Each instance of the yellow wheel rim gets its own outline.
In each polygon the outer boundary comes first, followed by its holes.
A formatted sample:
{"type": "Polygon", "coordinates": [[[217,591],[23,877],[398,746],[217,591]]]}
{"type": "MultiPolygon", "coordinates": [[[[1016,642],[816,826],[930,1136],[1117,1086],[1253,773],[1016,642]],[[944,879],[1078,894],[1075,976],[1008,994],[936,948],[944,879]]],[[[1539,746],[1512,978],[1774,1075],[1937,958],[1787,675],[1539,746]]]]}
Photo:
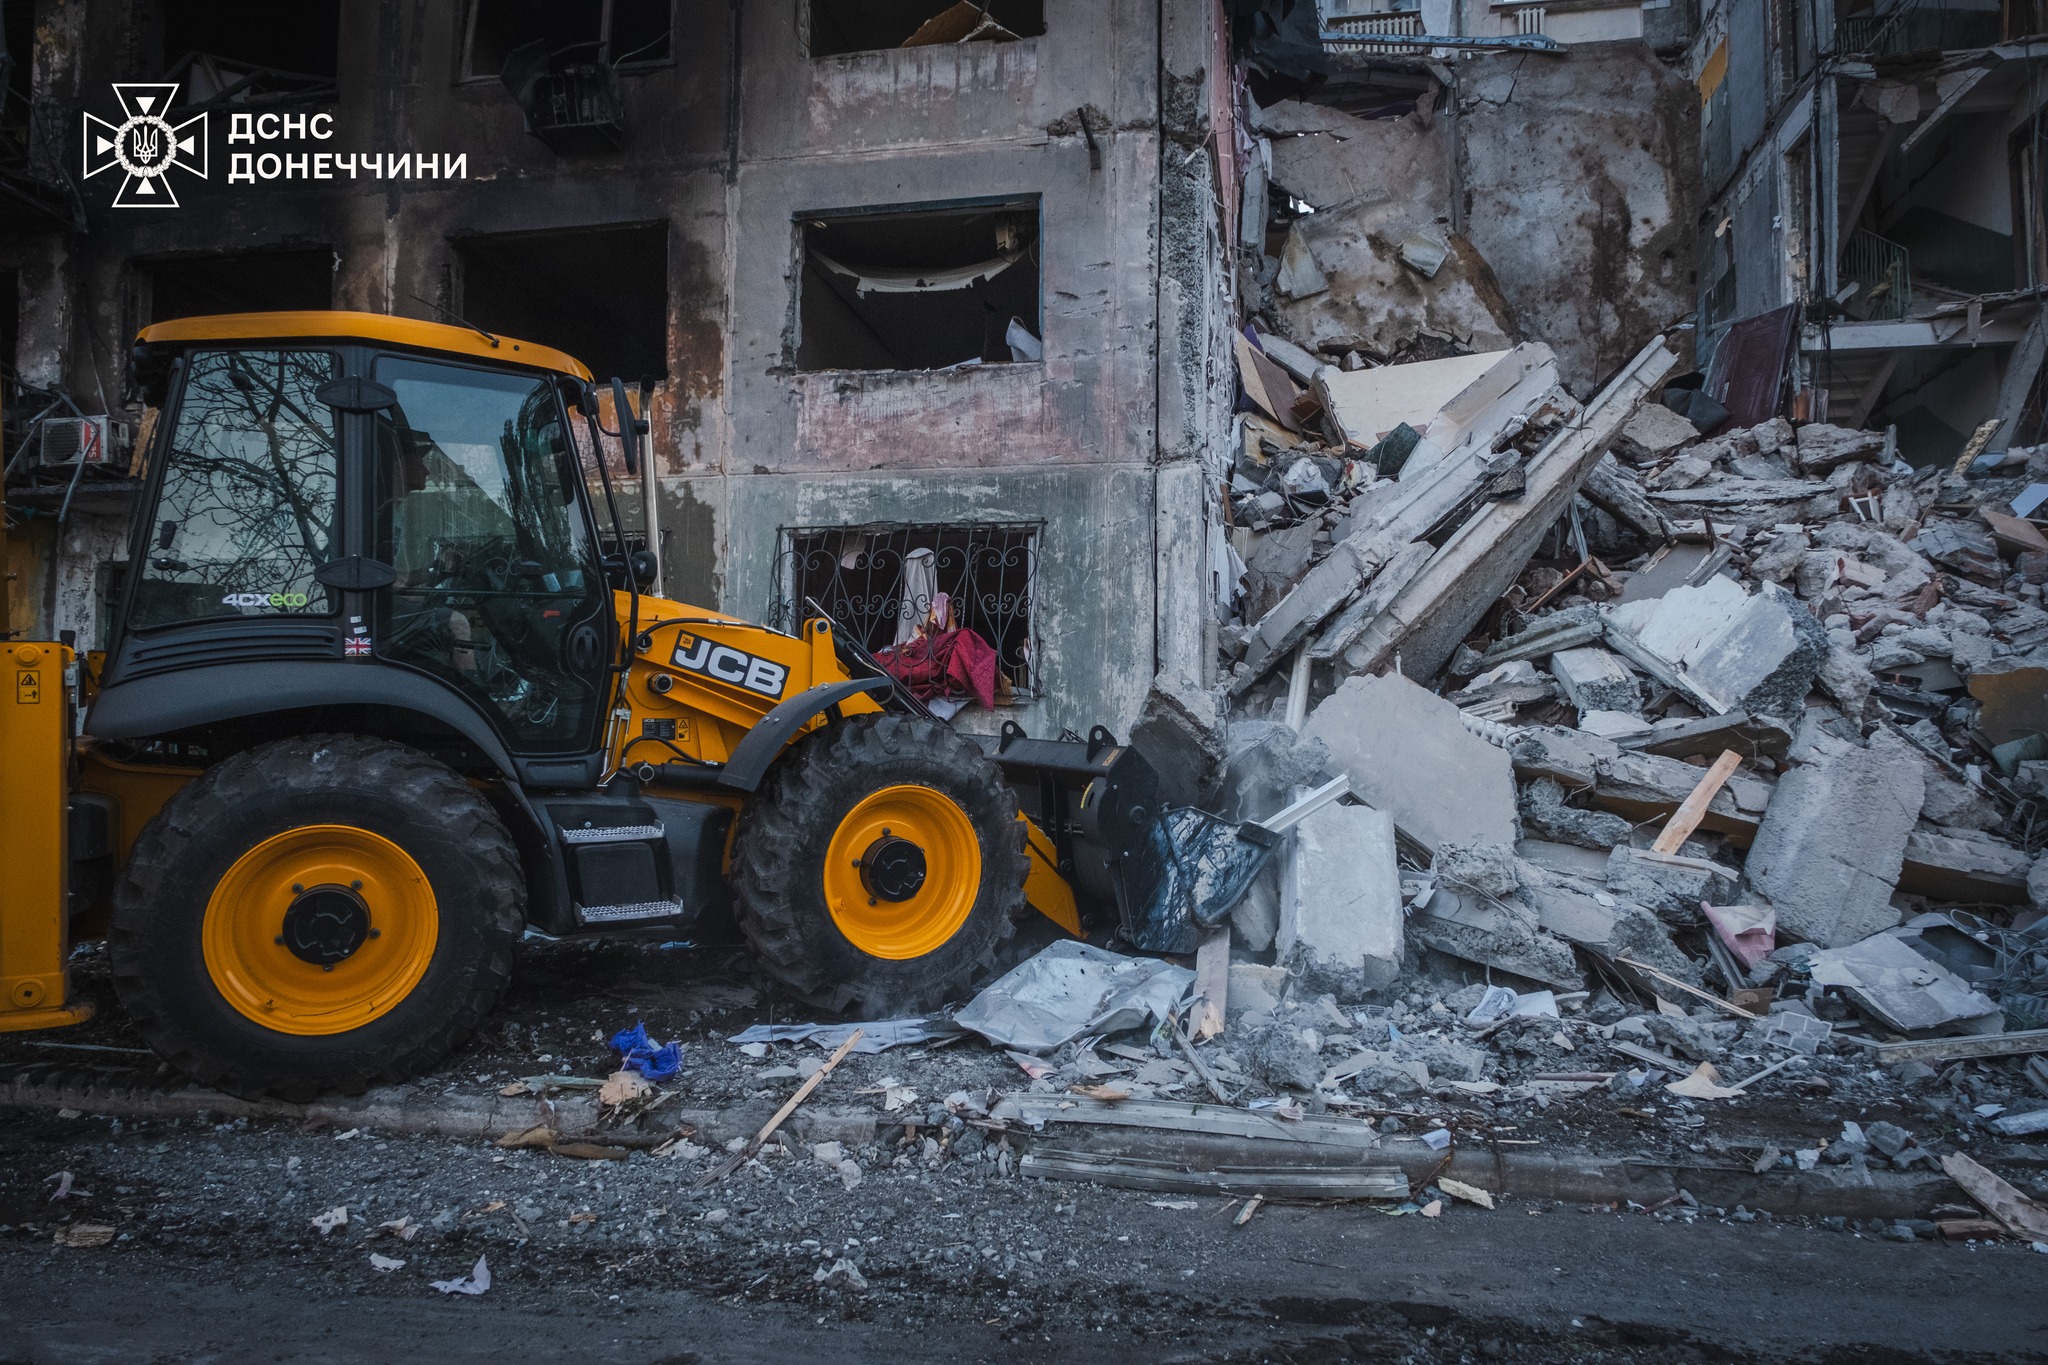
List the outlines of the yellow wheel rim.
{"type": "Polygon", "coordinates": [[[202,952],[211,981],[234,1009],[267,1029],[299,1036],[333,1035],[361,1027],[390,1012],[416,988],[430,964],[438,938],[437,900],[423,871],[401,846],[371,831],[344,825],[308,825],[274,835],[249,850],[226,872],[209,899],[202,926],[202,952]]]}
{"type": "Polygon", "coordinates": [[[922,785],[897,785],[878,790],[854,805],[834,833],[827,850],[823,881],[826,906],[837,928],[855,948],[870,956],[898,961],[922,957],[947,943],[967,921],[979,893],[983,862],[973,823],[957,803],[939,791],[922,785]]]}

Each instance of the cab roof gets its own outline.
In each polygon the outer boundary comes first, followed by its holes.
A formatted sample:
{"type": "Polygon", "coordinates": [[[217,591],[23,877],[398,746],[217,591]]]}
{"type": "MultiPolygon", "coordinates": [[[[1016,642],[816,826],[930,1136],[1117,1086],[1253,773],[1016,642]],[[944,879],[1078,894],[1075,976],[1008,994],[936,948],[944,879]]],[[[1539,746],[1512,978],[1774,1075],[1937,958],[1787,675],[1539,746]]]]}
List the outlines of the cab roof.
{"type": "Polygon", "coordinates": [[[584,364],[571,356],[552,348],[499,335],[492,341],[478,330],[409,318],[353,311],[289,311],[184,317],[144,327],[136,339],[142,345],[281,340],[363,341],[492,360],[572,375],[587,382],[594,377],[584,364]]]}

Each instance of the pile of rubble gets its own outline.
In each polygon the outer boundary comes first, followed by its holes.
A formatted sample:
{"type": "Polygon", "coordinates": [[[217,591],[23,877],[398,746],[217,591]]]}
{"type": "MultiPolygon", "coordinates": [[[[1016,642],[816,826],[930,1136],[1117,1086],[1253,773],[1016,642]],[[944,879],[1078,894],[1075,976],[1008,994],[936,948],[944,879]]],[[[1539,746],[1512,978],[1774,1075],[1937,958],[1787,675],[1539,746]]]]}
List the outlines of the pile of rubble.
{"type": "Polygon", "coordinates": [[[1330,773],[1347,777],[1351,798],[1303,820],[1280,863],[1232,911],[1232,951],[1348,1006],[1383,1004],[1419,981],[1505,983],[1523,1002],[1544,991],[1604,1001],[1610,1024],[1653,999],[1668,1009],[1644,1025],[1686,1060],[1709,1056],[1674,1001],[1802,1054],[1857,1046],[1893,1059],[2025,1055],[2048,1039],[2048,876],[2041,802],[2048,793],[2048,541],[2030,517],[2048,498],[2048,447],[1917,470],[1900,461],[1888,434],[1776,420],[1704,438],[1677,410],[1698,408],[1693,390],[1650,401],[1675,359],[1656,341],[1588,404],[1571,398],[1544,346],[1357,370],[1330,363],[1252,330],[1238,344],[1250,412],[1230,480],[1231,546],[1241,565],[1221,639],[1225,681],[1214,698],[1156,693],[1134,741],[1207,783],[1183,797],[1254,819],[1330,773]]]}

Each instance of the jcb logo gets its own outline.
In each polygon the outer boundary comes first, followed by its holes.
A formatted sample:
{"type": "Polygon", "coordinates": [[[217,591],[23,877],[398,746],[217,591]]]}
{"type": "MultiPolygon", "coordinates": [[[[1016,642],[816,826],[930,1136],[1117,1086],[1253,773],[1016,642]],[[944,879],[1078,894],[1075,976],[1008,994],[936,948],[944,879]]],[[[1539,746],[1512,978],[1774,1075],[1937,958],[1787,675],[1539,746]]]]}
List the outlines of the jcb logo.
{"type": "Polygon", "coordinates": [[[682,635],[678,639],[672,659],[673,666],[683,670],[696,672],[720,681],[739,686],[771,698],[780,698],[787,679],[787,668],[732,647],[716,643],[703,637],[682,635]]]}

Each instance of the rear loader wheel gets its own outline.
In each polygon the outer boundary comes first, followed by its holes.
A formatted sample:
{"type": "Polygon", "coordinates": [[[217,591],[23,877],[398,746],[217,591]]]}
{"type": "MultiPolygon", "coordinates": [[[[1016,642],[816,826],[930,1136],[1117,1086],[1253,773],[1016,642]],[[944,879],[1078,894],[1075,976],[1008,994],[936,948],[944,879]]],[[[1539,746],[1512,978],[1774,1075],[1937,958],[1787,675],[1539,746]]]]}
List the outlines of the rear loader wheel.
{"type": "Polygon", "coordinates": [[[1025,904],[1025,834],[1015,798],[996,767],[973,744],[934,720],[887,714],[860,716],[833,724],[797,742],[742,812],[733,850],[733,879],[741,926],[770,976],[807,1001],[834,1011],[878,1018],[930,1008],[962,994],[988,965],[1025,904]]]}
{"type": "Polygon", "coordinates": [[[431,1067],[467,1038],[492,1008],[509,980],[526,899],[516,851],[496,812],[455,772],[404,745],[360,736],[328,734],[277,741],[225,759],[182,790],[139,836],[115,899],[110,937],[114,978],[123,1003],[154,1049],[197,1080],[236,1095],[302,1100],[325,1091],[359,1092],[374,1081],[403,1079],[431,1067]]]}

